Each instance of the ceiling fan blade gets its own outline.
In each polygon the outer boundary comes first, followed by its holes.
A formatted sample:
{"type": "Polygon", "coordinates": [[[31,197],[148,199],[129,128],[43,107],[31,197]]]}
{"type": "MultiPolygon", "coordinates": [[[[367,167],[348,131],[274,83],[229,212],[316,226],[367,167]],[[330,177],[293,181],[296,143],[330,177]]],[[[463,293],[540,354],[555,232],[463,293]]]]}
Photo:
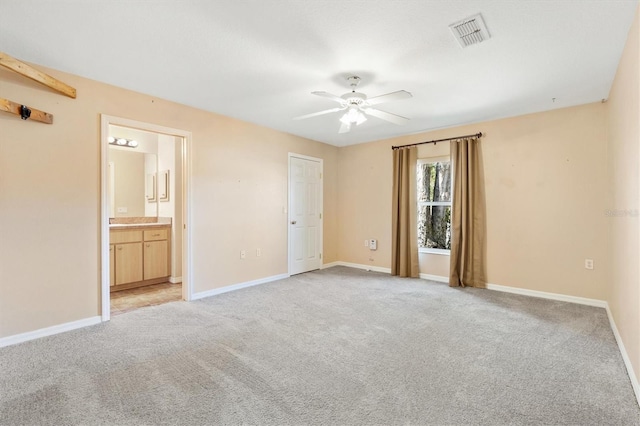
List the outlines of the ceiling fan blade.
{"type": "Polygon", "coordinates": [[[413,94],[403,90],[398,91],[370,98],[367,99],[366,103],[369,105],[376,105],[381,103],[399,100],[411,98],[413,94]]]}
{"type": "Polygon", "coordinates": [[[309,118],[322,115],[340,111],[346,109],[342,107],[338,107],[336,108],[335,108],[318,112],[300,116],[294,118],[294,120],[300,120],[309,118]]]}
{"type": "Polygon", "coordinates": [[[340,103],[342,104],[346,103],[344,99],[340,97],[327,92],[321,91],[315,91],[310,93],[312,93],[312,94],[330,99],[340,103]]]}
{"type": "Polygon", "coordinates": [[[380,110],[371,108],[362,108],[361,110],[366,114],[388,121],[395,124],[403,125],[409,122],[408,118],[380,110]]]}
{"type": "Polygon", "coordinates": [[[348,124],[342,123],[338,133],[345,133],[349,132],[351,128],[351,124],[348,124]]]}

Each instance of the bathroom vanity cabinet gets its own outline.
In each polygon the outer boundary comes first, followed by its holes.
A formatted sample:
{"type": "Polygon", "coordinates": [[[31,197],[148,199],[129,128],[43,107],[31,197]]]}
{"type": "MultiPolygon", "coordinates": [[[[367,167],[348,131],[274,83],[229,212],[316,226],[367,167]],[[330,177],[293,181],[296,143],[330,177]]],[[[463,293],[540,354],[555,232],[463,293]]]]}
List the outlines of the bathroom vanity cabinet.
{"type": "Polygon", "coordinates": [[[170,268],[170,245],[171,225],[147,225],[133,226],[110,227],[110,277],[111,291],[115,291],[159,283],[168,281],[171,273],[170,268]]]}

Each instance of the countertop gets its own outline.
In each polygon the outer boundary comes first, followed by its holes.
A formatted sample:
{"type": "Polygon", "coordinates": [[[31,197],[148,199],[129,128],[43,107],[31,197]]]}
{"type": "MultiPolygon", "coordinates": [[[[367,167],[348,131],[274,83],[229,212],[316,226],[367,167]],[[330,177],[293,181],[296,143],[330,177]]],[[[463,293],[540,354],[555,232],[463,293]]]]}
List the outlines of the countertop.
{"type": "Polygon", "coordinates": [[[133,223],[129,224],[109,224],[109,229],[118,229],[137,228],[141,227],[146,228],[154,228],[171,227],[171,223],[133,223]]]}

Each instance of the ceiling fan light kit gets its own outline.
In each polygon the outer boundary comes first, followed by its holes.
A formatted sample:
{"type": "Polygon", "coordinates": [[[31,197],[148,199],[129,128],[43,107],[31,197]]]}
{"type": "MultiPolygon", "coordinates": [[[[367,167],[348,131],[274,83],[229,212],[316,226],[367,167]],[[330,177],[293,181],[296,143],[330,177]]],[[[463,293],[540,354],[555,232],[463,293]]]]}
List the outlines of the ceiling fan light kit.
{"type": "Polygon", "coordinates": [[[297,117],[293,119],[300,120],[346,110],[339,120],[342,124],[338,133],[345,133],[350,131],[352,123],[358,125],[368,120],[365,114],[371,116],[399,125],[406,124],[410,119],[397,115],[373,108],[371,106],[387,102],[411,98],[413,96],[409,92],[402,90],[381,95],[369,99],[364,93],[356,92],[356,88],[362,79],[357,76],[350,76],[346,78],[352,90],[346,93],[341,96],[337,96],[327,92],[321,91],[312,92],[312,94],[330,99],[340,104],[340,107],[330,109],[297,117]]]}
{"type": "Polygon", "coordinates": [[[343,115],[340,119],[340,121],[346,124],[354,123],[358,125],[366,121],[367,119],[362,113],[355,108],[349,108],[349,111],[343,115]]]}

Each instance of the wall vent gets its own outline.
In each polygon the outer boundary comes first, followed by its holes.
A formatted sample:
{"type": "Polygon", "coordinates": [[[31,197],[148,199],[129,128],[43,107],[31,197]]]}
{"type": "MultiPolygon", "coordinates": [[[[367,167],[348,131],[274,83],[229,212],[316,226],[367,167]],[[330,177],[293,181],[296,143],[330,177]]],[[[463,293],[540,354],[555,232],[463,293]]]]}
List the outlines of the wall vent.
{"type": "Polygon", "coordinates": [[[454,36],[462,48],[465,48],[471,45],[480,43],[489,39],[490,37],[485,24],[480,13],[458,22],[454,23],[449,26],[454,36]]]}

